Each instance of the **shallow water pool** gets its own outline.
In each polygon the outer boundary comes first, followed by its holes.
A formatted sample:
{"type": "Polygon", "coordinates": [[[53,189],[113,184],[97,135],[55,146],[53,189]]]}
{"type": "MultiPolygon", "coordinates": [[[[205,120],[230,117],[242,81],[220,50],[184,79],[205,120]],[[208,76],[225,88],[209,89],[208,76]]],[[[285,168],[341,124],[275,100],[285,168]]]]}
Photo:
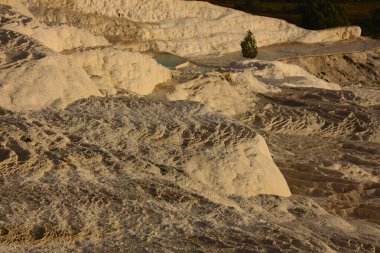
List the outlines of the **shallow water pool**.
{"type": "Polygon", "coordinates": [[[168,68],[175,68],[188,62],[188,59],[175,55],[168,53],[159,53],[153,57],[158,63],[168,68]]]}

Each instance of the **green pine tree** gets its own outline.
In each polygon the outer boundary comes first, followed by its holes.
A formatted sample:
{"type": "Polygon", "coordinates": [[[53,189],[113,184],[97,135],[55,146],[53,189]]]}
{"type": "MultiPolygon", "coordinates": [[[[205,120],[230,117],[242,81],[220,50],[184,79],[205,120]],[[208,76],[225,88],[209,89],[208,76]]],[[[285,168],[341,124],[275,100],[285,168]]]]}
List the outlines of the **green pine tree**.
{"type": "Polygon", "coordinates": [[[243,57],[252,59],[256,57],[258,53],[257,44],[256,45],[256,40],[252,32],[249,30],[240,45],[241,45],[242,53],[243,57]]]}

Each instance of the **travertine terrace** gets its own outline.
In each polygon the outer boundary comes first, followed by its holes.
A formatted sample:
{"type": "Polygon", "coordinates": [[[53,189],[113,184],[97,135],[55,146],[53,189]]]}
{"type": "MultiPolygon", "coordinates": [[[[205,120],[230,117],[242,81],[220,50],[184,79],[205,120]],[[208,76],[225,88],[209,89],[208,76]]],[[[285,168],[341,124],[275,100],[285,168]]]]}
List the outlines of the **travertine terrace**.
{"type": "Polygon", "coordinates": [[[343,27],[320,31],[308,31],[281,20],[251,15],[197,1],[165,0],[0,0],[0,252],[378,252],[380,248],[379,178],[380,160],[380,51],[369,47],[358,52],[341,52],[359,40],[363,46],[359,27],[343,27]],[[325,45],[342,50],[329,55],[300,56],[278,60],[240,60],[232,62],[227,53],[239,51],[239,42],[248,28],[254,32],[260,46],[282,43],[308,43],[305,52],[314,46],[317,53],[325,45]],[[163,51],[190,58],[188,64],[177,69],[164,67],[153,57],[163,51]],[[343,47],[343,40],[354,41],[348,47],[343,47]],[[227,64],[214,64],[222,56],[227,64]]]}

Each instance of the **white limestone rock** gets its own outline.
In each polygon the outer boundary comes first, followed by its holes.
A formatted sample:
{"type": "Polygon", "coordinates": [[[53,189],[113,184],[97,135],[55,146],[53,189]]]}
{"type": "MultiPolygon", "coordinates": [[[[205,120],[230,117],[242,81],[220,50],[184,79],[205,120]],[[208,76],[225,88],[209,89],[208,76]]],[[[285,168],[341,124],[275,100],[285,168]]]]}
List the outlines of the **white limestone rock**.
{"type": "Polygon", "coordinates": [[[315,43],[319,42],[336,41],[360,37],[361,31],[360,27],[343,27],[319,31],[312,31],[303,29],[279,19],[251,15],[246,13],[197,1],[165,0],[121,0],[117,1],[99,0],[64,1],[56,0],[24,0],[25,4],[34,10],[34,14],[42,20],[57,23],[66,23],[87,29],[99,35],[104,35],[116,38],[130,43],[132,47],[142,50],[153,50],[170,52],[182,56],[196,56],[214,54],[222,54],[240,50],[240,42],[248,29],[253,32],[257,40],[258,46],[264,46],[278,43],[293,42],[315,43]]]}

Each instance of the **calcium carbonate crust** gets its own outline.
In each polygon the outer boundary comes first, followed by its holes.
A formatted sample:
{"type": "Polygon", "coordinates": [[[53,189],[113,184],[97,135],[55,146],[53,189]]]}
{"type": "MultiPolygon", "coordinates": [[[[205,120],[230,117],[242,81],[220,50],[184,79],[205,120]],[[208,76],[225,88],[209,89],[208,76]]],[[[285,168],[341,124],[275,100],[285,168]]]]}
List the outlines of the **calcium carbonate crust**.
{"type": "Polygon", "coordinates": [[[111,44],[102,36],[94,36],[91,32],[68,25],[48,25],[38,22],[19,1],[0,0],[0,11],[3,18],[0,23],[0,27],[4,29],[13,31],[33,38],[45,46],[53,50],[58,52],[76,49],[77,48],[106,46],[111,44]]]}
{"type": "Polygon", "coordinates": [[[152,0],[148,1],[134,0],[123,1],[91,0],[76,1],[72,0],[61,1],[55,0],[24,0],[23,2],[32,10],[34,15],[42,20],[62,24],[70,24],[87,29],[98,35],[103,35],[127,42],[137,50],[151,50],[171,52],[183,56],[195,56],[226,53],[240,50],[240,42],[247,30],[252,30],[259,46],[290,42],[316,43],[321,42],[346,40],[360,37],[361,31],[360,27],[343,27],[319,31],[306,30],[278,19],[256,16],[226,8],[218,7],[204,2],[171,0],[152,0]]]}
{"type": "Polygon", "coordinates": [[[83,98],[113,94],[122,91],[143,95],[151,93],[157,84],[167,81],[171,78],[171,72],[149,56],[116,47],[108,46],[92,48],[91,43],[77,43],[77,38],[56,32],[58,28],[41,25],[32,18],[22,15],[15,9],[6,5],[0,5],[0,9],[2,16],[0,20],[0,33],[1,37],[0,52],[0,106],[13,111],[39,110],[49,107],[60,109],[77,100],[83,98]],[[55,52],[54,48],[65,48],[69,45],[81,45],[81,50],[73,50],[64,54],[55,52]],[[46,38],[51,39],[57,43],[47,43],[37,35],[42,28],[46,38]],[[19,31],[14,27],[26,27],[36,26],[32,32],[19,31]],[[91,48],[83,47],[85,44],[91,48]]]}

